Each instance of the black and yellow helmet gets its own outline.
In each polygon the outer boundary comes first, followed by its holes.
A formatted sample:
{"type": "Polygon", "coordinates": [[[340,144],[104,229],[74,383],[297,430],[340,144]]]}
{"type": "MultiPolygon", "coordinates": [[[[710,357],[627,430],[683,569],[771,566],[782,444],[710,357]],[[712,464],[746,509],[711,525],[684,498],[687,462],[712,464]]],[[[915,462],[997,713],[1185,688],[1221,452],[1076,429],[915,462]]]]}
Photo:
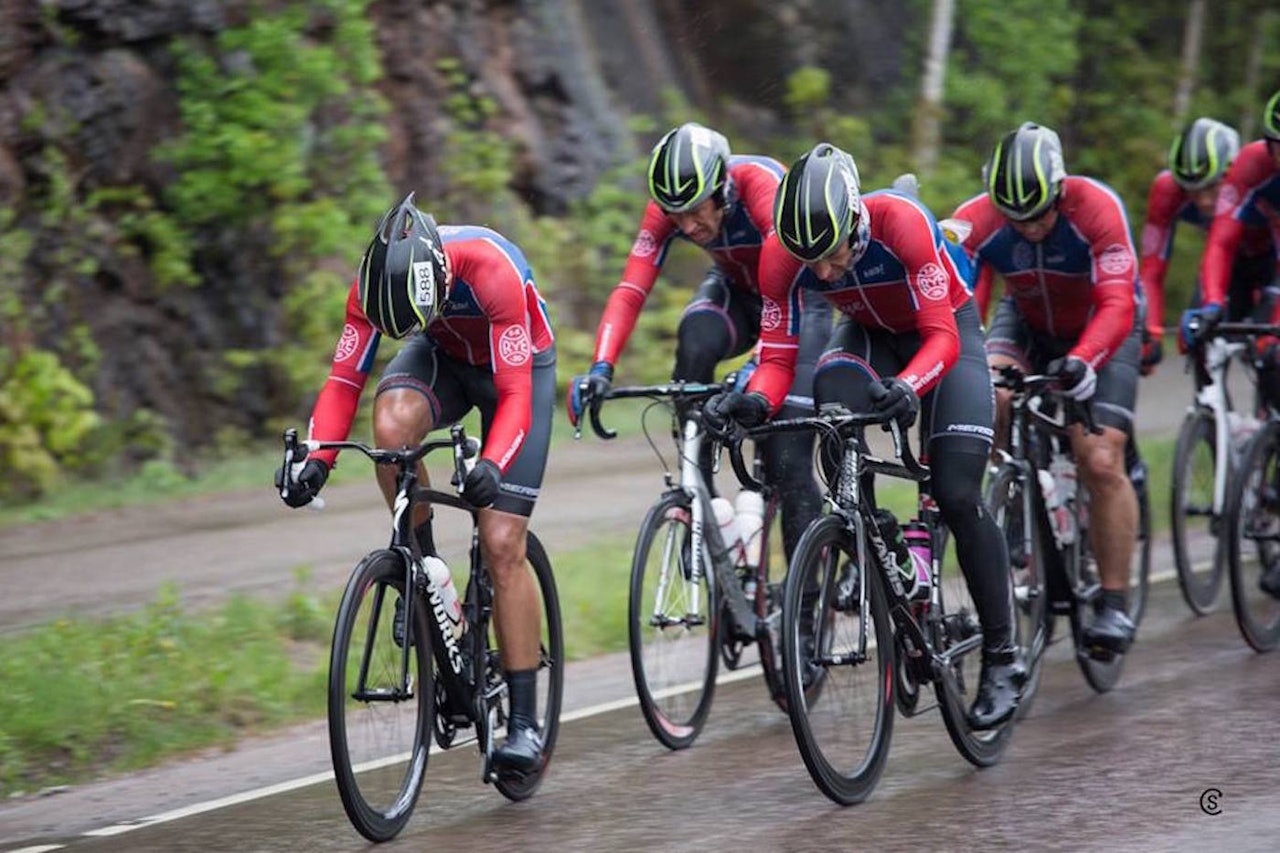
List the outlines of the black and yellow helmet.
{"type": "Polygon", "coordinates": [[[730,153],[727,139],[721,134],[697,123],[690,122],[673,129],[663,136],[653,149],[648,170],[649,189],[652,198],[667,213],[683,213],[723,190],[727,179],[730,153]]]}
{"type": "Polygon", "coordinates": [[[1238,132],[1226,124],[1207,117],[1201,117],[1192,122],[1174,141],[1169,152],[1169,167],[1175,182],[1185,190],[1192,191],[1212,186],[1221,179],[1239,151],[1240,141],[1238,132]]]}
{"type": "Polygon", "coordinates": [[[419,211],[414,204],[414,193],[410,194],[384,215],[360,263],[358,278],[358,294],[361,307],[367,317],[380,332],[393,338],[400,338],[425,328],[442,308],[446,296],[447,262],[436,223],[432,217],[419,211]]]}
{"type": "Polygon", "coordinates": [[[1038,218],[1057,200],[1066,175],[1061,144],[1056,131],[1030,122],[1026,122],[999,142],[984,169],[983,176],[989,197],[998,211],[1008,218],[1018,222],[1038,218]]]}
{"type": "Polygon", "coordinates": [[[1263,136],[1267,139],[1280,142],[1280,91],[1276,91],[1269,100],[1264,110],[1263,117],[1263,136]]]}
{"type": "Polygon", "coordinates": [[[870,239],[869,215],[861,197],[857,167],[849,154],[828,143],[820,143],[794,163],[779,186],[775,199],[774,218],[775,231],[783,247],[796,258],[807,263],[819,261],[848,243],[860,258],[870,239]]]}

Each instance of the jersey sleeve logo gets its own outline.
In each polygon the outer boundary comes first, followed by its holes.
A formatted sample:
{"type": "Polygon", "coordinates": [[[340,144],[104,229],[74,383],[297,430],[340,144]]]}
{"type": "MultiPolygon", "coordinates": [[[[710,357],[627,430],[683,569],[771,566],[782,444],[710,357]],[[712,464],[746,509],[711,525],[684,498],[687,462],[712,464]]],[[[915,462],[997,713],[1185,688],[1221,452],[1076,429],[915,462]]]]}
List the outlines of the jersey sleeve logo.
{"type": "Polygon", "coordinates": [[[949,276],[941,266],[930,261],[920,269],[917,275],[917,284],[920,291],[925,298],[935,301],[939,301],[945,298],[948,292],[949,276]]]}
{"type": "Polygon", "coordinates": [[[1224,183],[1218,194],[1215,210],[1215,215],[1221,215],[1231,213],[1236,207],[1239,201],[1239,190],[1232,184],[1224,183]]]}
{"type": "Polygon", "coordinates": [[[782,313],[780,307],[774,300],[767,298],[762,298],[761,321],[761,329],[764,331],[774,331],[780,327],[782,320],[782,313]]]}
{"type": "Polygon", "coordinates": [[[1145,256],[1155,255],[1159,253],[1164,242],[1164,229],[1159,226],[1152,224],[1148,224],[1143,228],[1142,237],[1142,254],[1145,256]]]}
{"type": "Polygon", "coordinates": [[[359,342],[359,333],[353,324],[346,323],[343,329],[334,354],[334,362],[346,361],[355,353],[359,342]]]}
{"type": "Polygon", "coordinates": [[[1099,267],[1105,274],[1116,276],[1124,274],[1132,268],[1132,258],[1127,247],[1120,244],[1112,244],[1103,251],[1099,258],[1099,267]]]}
{"type": "Polygon", "coordinates": [[[498,342],[499,357],[506,363],[512,366],[521,366],[529,360],[531,353],[531,347],[529,337],[523,326],[511,326],[502,333],[498,342]]]}
{"type": "Polygon", "coordinates": [[[642,229],[637,236],[631,250],[632,254],[638,257],[645,258],[653,255],[656,249],[656,244],[653,233],[646,229],[642,229]]]}

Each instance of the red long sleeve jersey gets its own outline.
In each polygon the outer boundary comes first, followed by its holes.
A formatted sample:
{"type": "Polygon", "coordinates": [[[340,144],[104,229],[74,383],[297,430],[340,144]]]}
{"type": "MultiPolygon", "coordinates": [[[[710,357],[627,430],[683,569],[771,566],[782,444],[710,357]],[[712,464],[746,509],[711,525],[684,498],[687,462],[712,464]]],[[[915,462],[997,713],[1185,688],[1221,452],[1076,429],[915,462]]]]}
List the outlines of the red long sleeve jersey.
{"type": "MultiPolygon", "coordinates": [[[[1200,269],[1203,300],[1206,304],[1224,304],[1231,275],[1233,260],[1249,229],[1265,229],[1270,235],[1276,258],[1276,274],[1280,276],[1280,170],[1269,153],[1265,140],[1257,140],[1243,147],[1224,178],[1200,269]]],[[[1270,282],[1258,282],[1259,288],[1270,282]]]]}
{"type": "Polygon", "coordinates": [[[960,273],[943,244],[943,235],[930,211],[917,201],[890,191],[880,191],[863,196],[871,223],[870,245],[850,270],[836,282],[823,282],[809,268],[785,250],[772,233],[765,242],[760,265],[762,306],[760,363],[747,388],[766,395],[774,412],[778,411],[792,382],[798,353],[801,289],[816,291],[859,324],[873,330],[883,330],[897,334],[917,332],[922,344],[899,374],[920,396],[930,391],[959,358],[960,340],[954,312],[970,299],[960,273]]]}
{"type": "MultiPolygon", "coordinates": [[[[1173,247],[1176,227],[1180,221],[1208,231],[1212,220],[1204,216],[1193,202],[1191,194],[1178,185],[1167,168],[1158,174],[1151,185],[1141,243],[1140,277],[1147,302],[1147,326],[1153,335],[1160,335],[1162,327],[1164,304],[1164,286],[1169,260],[1173,247]]],[[[1270,251],[1271,239],[1265,227],[1247,226],[1235,256],[1255,257],[1270,251]]]]}
{"type": "MultiPolygon", "coordinates": [[[[518,248],[495,231],[477,226],[441,226],[439,230],[453,278],[443,309],[421,334],[427,334],[449,355],[472,366],[492,365],[497,397],[496,412],[481,455],[494,462],[505,473],[529,431],[532,409],[532,354],[551,348],[554,339],[545,304],[535,286],[531,268],[518,248]]],[[[309,435],[317,440],[344,440],[348,434],[381,337],[359,306],[358,285],[354,282],[348,296],[344,327],[335,350],[331,371],[314,407],[309,435]]],[[[321,452],[316,456],[333,465],[337,452],[321,452]]]]}
{"type": "MultiPolygon", "coordinates": [[[[772,210],[777,188],[785,172],[783,165],[770,157],[742,155],[730,157],[728,173],[731,187],[721,232],[710,246],[701,246],[723,272],[732,286],[754,293],[759,292],[758,263],[764,238],[773,231],[772,210]]],[[[598,328],[594,360],[615,364],[636,324],[640,312],[660,273],[672,241],[677,238],[687,239],[671,218],[651,200],[647,205],[621,279],[608,300],[598,328]]]]}
{"type": "Polygon", "coordinates": [[[985,318],[994,273],[1000,273],[1022,316],[1034,330],[1062,340],[1075,341],[1070,353],[1097,367],[1109,360],[1132,330],[1139,295],[1136,257],[1122,203],[1114,191],[1101,182],[1081,176],[1067,176],[1058,206],[1058,220],[1048,235],[1037,244],[1025,240],[995,208],[986,194],[972,198],[957,209],[953,217],[971,222],[974,227],[963,244],[979,271],[975,297],[985,318]]]}

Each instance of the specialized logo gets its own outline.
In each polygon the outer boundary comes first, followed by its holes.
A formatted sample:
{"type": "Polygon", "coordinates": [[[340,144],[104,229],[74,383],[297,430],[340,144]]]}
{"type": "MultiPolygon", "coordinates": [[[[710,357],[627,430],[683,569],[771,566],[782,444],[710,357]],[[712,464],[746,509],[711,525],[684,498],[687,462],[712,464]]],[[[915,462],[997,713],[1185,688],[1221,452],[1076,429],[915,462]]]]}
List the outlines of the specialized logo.
{"type": "Polygon", "coordinates": [[[502,333],[498,342],[499,357],[506,363],[512,366],[520,366],[527,362],[531,355],[531,345],[527,332],[523,326],[511,326],[502,333]]]}
{"type": "Polygon", "coordinates": [[[656,248],[656,244],[654,236],[648,229],[642,229],[637,236],[631,249],[631,253],[637,257],[646,258],[654,254],[656,248]]]}
{"type": "Polygon", "coordinates": [[[435,291],[436,285],[434,265],[429,261],[413,262],[411,268],[414,284],[414,300],[417,305],[424,307],[433,307],[435,303],[435,291]]]}
{"type": "Polygon", "coordinates": [[[353,324],[346,323],[343,329],[334,354],[334,362],[346,361],[355,353],[359,343],[359,333],[353,324]]]}
{"type": "Polygon", "coordinates": [[[1099,268],[1108,275],[1120,275],[1132,270],[1132,257],[1127,247],[1120,244],[1112,244],[1103,251],[1099,258],[1099,268]]]}
{"type": "Polygon", "coordinates": [[[1238,204],[1240,199],[1238,189],[1233,185],[1228,183],[1224,183],[1219,191],[1215,209],[1215,214],[1220,215],[1232,212],[1238,204]]]}
{"type": "Polygon", "coordinates": [[[945,270],[938,264],[929,262],[920,269],[917,275],[917,284],[922,295],[927,299],[934,301],[940,301],[946,297],[950,279],[945,270]]]}
{"type": "Polygon", "coordinates": [[[762,298],[761,321],[761,329],[767,331],[774,331],[781,325],[782,319],[782,312],[780,307],[776,302],[769,298],[762,298]]]}

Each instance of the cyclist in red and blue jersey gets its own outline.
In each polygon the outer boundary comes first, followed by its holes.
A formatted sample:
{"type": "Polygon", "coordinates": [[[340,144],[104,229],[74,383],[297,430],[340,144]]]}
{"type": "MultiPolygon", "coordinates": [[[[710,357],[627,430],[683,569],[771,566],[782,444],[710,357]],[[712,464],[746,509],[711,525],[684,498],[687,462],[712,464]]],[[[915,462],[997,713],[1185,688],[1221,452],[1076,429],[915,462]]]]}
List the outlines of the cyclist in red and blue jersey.
{"type": "MultiPolygon", "coordinates": [[[[1149,373],[1160,360],[1159,342],[1162,329],[1165,278],[1178,223],[1183,222],[1207,231],[1212,219],[1222,180],[1240,149],[1238,133],[1232,128],[1211,118],[1201,117],[1190,123],[1174,141],[1169,154],[1169,168],[1160,172],[1151,184],[1141,244],[1140,276],[1147,299],[1147,329],[1144,336],[1143,373],[1149,373]]],[[[1270,238],[1265,228],[1250,228],[1235,255],[1228,301],[1230,319],[1239,320],[1252,313],[1259,282],[1270,278],[1270,238]]],[[[1209,381],[1202,364],[1196,360],[1196,383],[1199,388],[1209,381]]],[[[1194,307],[1201,305],[1200,284],[1198,280],[1190,303],[1194,307]]]]}
{"type": "MultiPolygon", "coordinates": [[[[964,242],[987,289],[995,272],[1005,279],[1007,294],[998,307],[987,338],[988,361],[993,368],[1012,363],[1027,371],[1056,373],[1066,396],[1079,401],[1092,399],[1102,435],[1090,435],[1077,423],[1070,431],[1072,451],[1090,494],[1090,542],[1098,562],[1102,589],[1097,616],[1086,632],[1085,642],[1123,653],[1132,641],[1135,628],[1126,611],[1131,560],[1136,541],[1139,504],[1126,467],[1126,448],[1135,410],[1140,356],[1140,325],[1135,321],[1139,302],[1136,258],[1123,205],[1113,190],[1095,179],[1066,175],[1059,137],[1053,130],[1028,122],[999,141],[984,171],[987,192],[962,204],[953,216],[973,225],[964,242]]],[[[997,392],[999,443],[1007,441],[1009,392],[997,392]]]]}
{"type": "Polygon", "coordinates": [[[731,420],[750,427],[778,412],[793,380],[801,331],[799,308],[804,295],[821,295],[841,313],[815,372],[814,393],[816,403],[839,402],[852,411],[881,410],[893,415],[905,428],[920,416],[921,440],[931,467],[931,493],[956,541],[957,553],[983,628],[982,674],[969,718],[976,729],[990,729],[1013,717],[1026,671],[1013,636],[1007,545],[981,497],[981,485],[993,435],[993,399],[979,318],[962,276],[930,211],[912,197],[890,190],[861,195],[856,166],[848,153],[823,142],[797,161],[779,188],[775,209],[775,233],[766,239],[760,269],[763,308],[760,364],[744,392],[728,392],[710,400],[703,412],[717,429],[731,420]]]}
{"type": "MultiPolygon", "coordinates": [[[[666,133],[653,149],[648,172],[650,198],[620,281],[609,298],[598,328],[594,361],[588,373],[572,380],[567,401],[570,420],[577,424],[585,393],[599,397],[608,392],[616,364],[675,239],[688,240],[710,254],[713,265],[684,310],[678,329],[673,381],[712,382],[718,362],[747,352],[758,343],[760,321],[758,265],[762,244],[771,232],[773,198],[785,170],[780,162],[765,156],[733,156],[722,134],[696,123],[686,123],[666,133]]],[[[799,434],[772,436],[762,449],[766,476],[782,495],[783,536],[788,555],[822,501],[811,471],[812,437],[799,434]]],[[[804,312],[801,363],[788,401],[797,414],[812,410],[812,369],[830,328],[830,311],[822,300],[814,298],[804,312]]],[[[700,465],[710,478],[710,445],[700,465]]],[[[739,375],[744,379],[754,365],[749,364],[739,375]]]]}
{"type": "MultiPolygon", "coordinates": [[[[1263,116],[1263,138],[1244,146],[1224,179],[1200,268],[1203,305],[1185,312],[1182,326],[1184,339],[1191,345],[1205,340],[1228,312],[1224,307],[1229,294],[1233,260],[1251,228],[1268,228],[1274,250],[1270,268],[1261,280],[1268,283],[1265,288],[1259,313],[1271,323],[1280,323],[1280,222],[1280,90],[1268,100],[1263,116]],[[1188,323],[1193,317],[1199,321],[1199,328],[1193,333],[1188,323]]],[[[1258,384],[1263,397],[1273,406],[1280,405],[1280,340],[1267,336],[1257,341],[1258,384]]],[[[1271,595],[1280,597],[1280,562],[1263,574],[1262,588],[1271,595]]]]}
{"type": "MultiPolygon", "coordinates": [[[[502,637],[501,654],[510,696],[509,737],[493,756],[499,767],[525,773],[538,767],[543,749],[536,721],[536,676],[539,656],[540,614],[535,583],[525,558],[526,533],[546,465],[555,395],[555,347],[550,321],[526,259],[515,245],[490,228],[440,225],[416,208],[412,193],[384,216],[363,258],[348,297],[345,322],[327,380],[313,408],[309,433],[314,440],[344,440],[348,435],[382,335],[409,340],[385,368],[376,390],[372,430],[377,447],[397,448],[419,444],[430,431],[455,423],[474,407],[481,411],[483,443],[480,458],[464,482],[463,497],[481,510],[478,521],[482,549],[495,581],[495,625],[502,637]]],[[[296,487],[285,500],[293,507],[308,504],[319,492],[336,460],[336,451],[318,451],[298,466],[296,487]]],[[[424,555],[436,553],[428,506],[412,521],[424,555]]],[[[395,495],[395,472],[379,465],[376,478],[389,504],[395,495]]],[[[425,484],[428,472],[420,465],[418,475],[425,484]]]]}

